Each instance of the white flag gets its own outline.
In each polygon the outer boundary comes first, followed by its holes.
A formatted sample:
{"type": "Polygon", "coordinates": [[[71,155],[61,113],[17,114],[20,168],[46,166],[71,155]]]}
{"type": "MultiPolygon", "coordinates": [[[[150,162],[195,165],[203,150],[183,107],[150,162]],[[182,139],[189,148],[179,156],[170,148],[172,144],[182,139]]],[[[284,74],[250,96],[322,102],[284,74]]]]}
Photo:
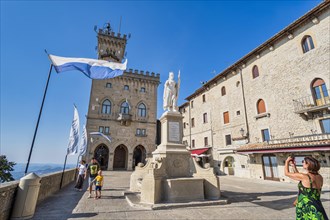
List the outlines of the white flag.
{"type": "Polygon", "coordinates": [[[100,132],[91,132],[90,135],[97,135],[101,136],[107,140],[111,143],[112,142],[111,137],[109,137],[100,132]]]}
{"type": "Polygon", "coordinates": [[[112,62],[104,60],[83,58],[78,58],[62,57],[49,54],[49,57],[57,73],[68,71],[77,70],[83,73],[88,77],[92,79],[104,79],[113,78],[119,76],[123,74],[127,67],[127,59],[122,63],[112,62]]]}
{"type": "Polygon", "coordinates": [[[79,156],[81,156],[85,155],[87,148],[87,134],[86,127],[84,124],[83,130],[80,146],[80,151],[79,156]]]}
{"type": "Polygon", "coordinates": [[[79,133],[79,117],[78,112],[76,106],[74,106],[74,115],[71,127],[69,141],[67,152],[67,155],[75,155],[78,151],[79,133]]]}

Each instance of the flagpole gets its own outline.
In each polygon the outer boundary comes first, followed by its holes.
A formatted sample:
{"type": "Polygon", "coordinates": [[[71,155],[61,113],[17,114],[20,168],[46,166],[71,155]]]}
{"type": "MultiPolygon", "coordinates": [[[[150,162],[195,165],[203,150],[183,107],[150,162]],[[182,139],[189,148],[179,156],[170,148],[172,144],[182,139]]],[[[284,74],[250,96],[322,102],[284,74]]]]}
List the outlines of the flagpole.
{"type": "Polygon", "coordinates": [[[31,146],[29,154],[28,160],[25,171],[24,175],[28,174],[27,173],[30,161],[32,152],[33,150],[35,140],[38,129],[39,124],[42,112],[45,99],[48,87],[49,82],[51,75],[53,65],[51,64],[49,71],[48,77],[45,89],[41,106],[39,113],[39,114],[35,130],[31,146]]]}
{"type": "Polygon", "coordinates": [[[67,154],[66,153],[64,165],[61,178],[60,185],[60,190],[62,187],[62,185],[64,173],[66,165],[67,158],[67,154]]]}

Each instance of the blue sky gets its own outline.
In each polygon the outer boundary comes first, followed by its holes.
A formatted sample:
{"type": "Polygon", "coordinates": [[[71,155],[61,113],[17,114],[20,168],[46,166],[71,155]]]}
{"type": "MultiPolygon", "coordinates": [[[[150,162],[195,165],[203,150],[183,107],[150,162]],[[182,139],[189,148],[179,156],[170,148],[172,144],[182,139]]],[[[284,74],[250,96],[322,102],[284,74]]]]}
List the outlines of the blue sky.
{"type": "MultiPolygon", "coordinates": [[[[207,81],[303,15],[322,1],[297,1],[162,1],[158,2],[148,1],[20,1],[1,1],[1,131],[0,154],[5,154],[10,161],[26,163],[28,157],[50,64],[44,50],[59,56],[97,58],[95,47],[97,43],[96,34],[93,29],[94,25],[102,27],[106,22],[110,22],[114,30],[118,32],[120,16],[122,16],[121,34],[132,33],[127,45],[128,68],[160,73],[162,83],[167,79],[169,70],[177,73],[181,69],[181,87],[179,104],[183,103],[184,99],[201,86],[201,81],[207,81]]],[[[58,74],[53,70],[31,159],[31,163],[63,163],[66,151],[73,112],[73,102],[78,107],[81,126],[86,123],[85,115],[88,109],[91,81],[81,73],[75,71],[58,74]]],[[[160,84],[158,91],[158,118],[162,113],[162,93],[164,84],[160,84]]],[[[68,163],[76,163],[77,156],[68,156],[68,163]]]]}

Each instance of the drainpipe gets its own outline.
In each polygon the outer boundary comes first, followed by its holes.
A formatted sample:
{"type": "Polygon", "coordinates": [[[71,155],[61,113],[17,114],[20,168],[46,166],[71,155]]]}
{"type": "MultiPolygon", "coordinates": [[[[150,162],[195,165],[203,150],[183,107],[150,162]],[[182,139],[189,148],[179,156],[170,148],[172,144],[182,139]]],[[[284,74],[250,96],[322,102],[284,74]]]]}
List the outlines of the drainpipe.
{"type": "Polygon", "coordinates": [[[188,111],[189,109],[189,131],[190,145],[191,150],[192,149],[192,145],[191,132],[191,109],[190,104],[191,104],[189,100],[188,111]]]}
{"type": "MultiPolygon", "coordinates": [[[[219,166],[215,167],[214,161],[216,154],[217,156],[217,148],[216,150],[214,144],[213,131],[213,127],[212,112],[212,106],[210,109],[210,123],[211,137],[212,151],[211,156],[213,163],[213,168],[215,172],[216,170],[218,167],[219,166]],[[214,154],[215,156],[213,156],[214,154]]],[[[218,159],[217,166],[219,162],[219,159],[218,159]]],[[[218,158],[219,158],[219,155],[218,153],[218,158]]],[[[210,160],[209,161],[210,163],[210,160]]]]}
{"type": "Polygon", "coordinates": [[[239,67],[238,67],[240,75],[241,82],[242,96],[243,100],[244,112],[245,118],[246,134],[248,142],[246,143],[250,143],[250,139],[249,128],[247,116],[246,103],[244,90],[244,86],[242,74],[242,69],[239,67]]]}
{"type": "Polygon", "coordinates": [[[210,110],[210,125],[211,135],[211,139],[212,149],[214,149],[213,134],[213,130],[212,115],[212,107],[210,110]]]}

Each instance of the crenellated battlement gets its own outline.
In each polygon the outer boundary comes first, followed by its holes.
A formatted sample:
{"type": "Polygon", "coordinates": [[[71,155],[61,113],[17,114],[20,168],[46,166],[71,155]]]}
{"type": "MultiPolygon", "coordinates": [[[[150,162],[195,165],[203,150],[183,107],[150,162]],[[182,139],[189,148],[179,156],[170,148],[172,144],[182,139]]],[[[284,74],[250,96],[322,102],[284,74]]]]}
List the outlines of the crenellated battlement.
{"type": "Polygon", "coordinates": [[[124,57],[126,45],[128,39],[126,34],[122,35],[120,34],[122,33],[118,33],[112,32],[110,28],[105,28],[103,29],[99,29],[97,37],[98,37],[98,50],[99,58],[103,59],[110,60],[117,62],[120,62],[124,57]]]}
{"type": "Polygon", "coordinates": [[[152,72],[140,70],[134,69],[136,70],[130,69],[129,69],[125,71],[124,74],[125,75],[133,75],[137,76],[135,75],[141,76],[150,77],[159,79],[160,77],[160,75],[161,74],[152,72]]]}
{"type": "Polygon", "coordinates": [[[99,29],[98,34],[110,37],[113,37],[125,40],[127,40],[127,35],[125,34],[121,35],[121,33],[117,33],[116,35],[116,33],[112,31],[108,31],[107,29],[99,29]]]}

